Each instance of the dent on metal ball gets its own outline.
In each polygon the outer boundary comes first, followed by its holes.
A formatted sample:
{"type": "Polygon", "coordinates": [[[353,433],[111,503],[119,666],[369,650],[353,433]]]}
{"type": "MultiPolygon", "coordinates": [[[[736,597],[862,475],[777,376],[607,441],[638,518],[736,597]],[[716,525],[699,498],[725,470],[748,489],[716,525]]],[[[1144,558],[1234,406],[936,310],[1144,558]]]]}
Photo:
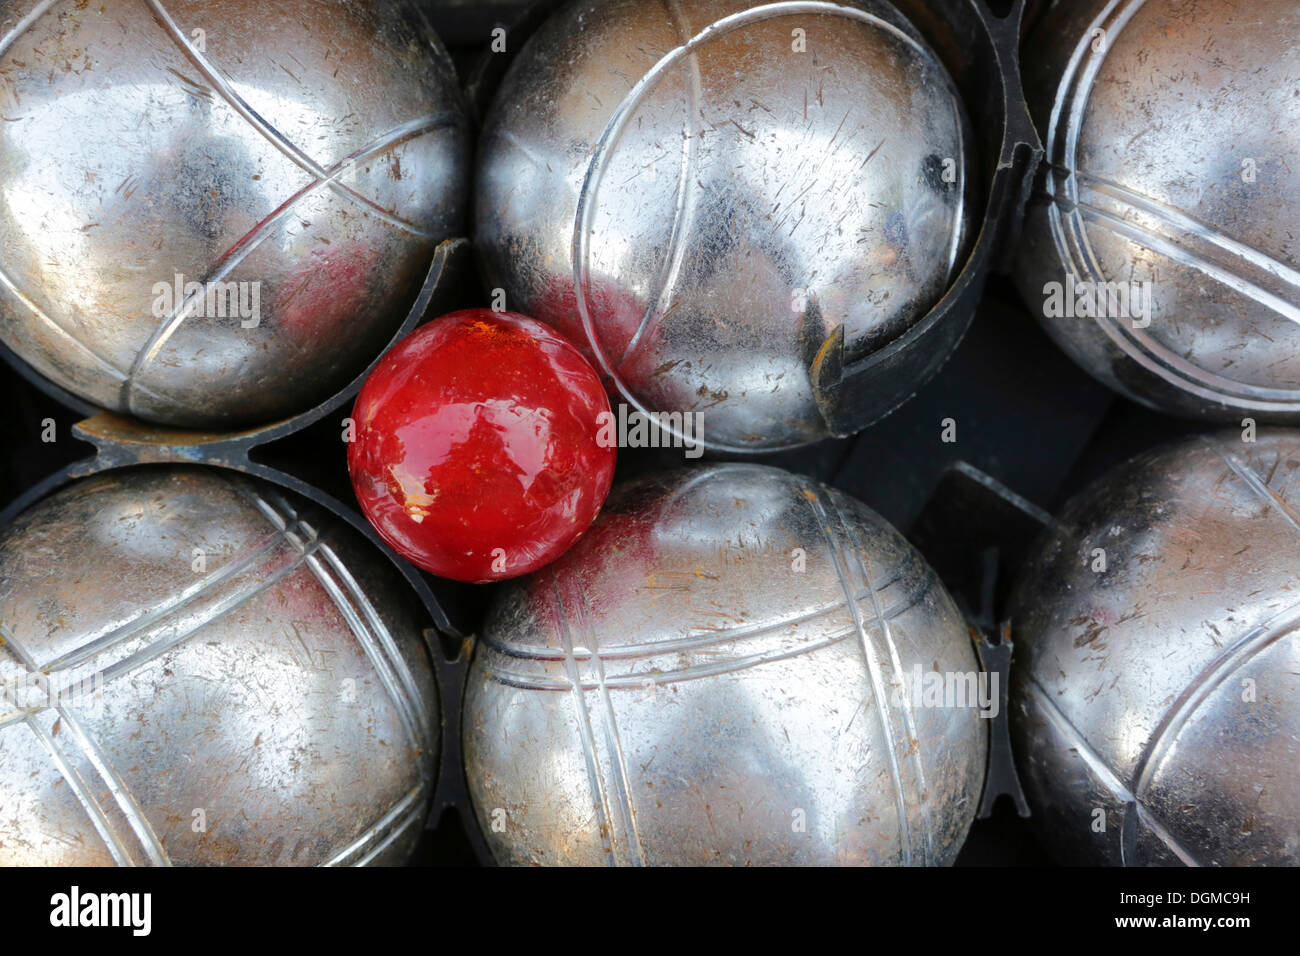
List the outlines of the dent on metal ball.
{"type": "Polygon", "coordinates": [[[1300,212],[1300,106],[1293,79],[1300,70],[1300,4],[1289,0],[1203,0],[1192,5],[1171,0],[1058,3],[1044,18],[1025,50],[1026,87],[1050,163],[1028,214],[1016,272],[1023,295],[1060,346],[1096,378],[1136,401],[1177,414],[1235,423],[1245,414],[1265,420],[1300,422],[1300,250],[1293,226],[1300,212]]]}
{"type": "Polygon", "coordinates": [[[1300,432],[1278,430],[1249,445],[1238,432],[1207,436],[1143,455],[1109,474],[1070,503],[1031,558],[1012,598],[1013,670],[1011,718],[1022,780],[1044,841],[1061,859],[1075,863],[1141,865],[1295,865],[1300,862],[1300,447],[1300,432]]]}
{"type": "Polygon", "coordinates": [[[944,67],[916,30],[886,2],[801,2],[578,0],[555,14],[517,54],[485,122],[480,148],[475,233],[488,286],[505,289],[508,306],[552,323],[587,351],[626,403],[644,412],[701,412],[705,443],[716,451],[758,452],[809,443],[829,434],[814,399],[809,370],[828,335],[843,326],[847,361],[865,357],[902,335],[939,300],[959,267],[970,226],[971,138],[962,102],[944,67]]]}
{"type": "Polygon", "coordinates": [[[388,560],[348,529],[320,524],[265,484],[213,470],[145,468],[86,478],[37,504],[0,534],[0,865],[353,865],[401,863],[409,856],[422,829],[432,788],[438,729],[434,675],[409,593],[388,560]]]}
{"type": "Polygon", "coordinates": [[[305,410],[334,393],[376,356],[403,320],[439,242],[458,231],[467,184],[469,141],[451,60],[416,9],[403,0],[339,3],[164,0],[110,0],[100,3],[0,0],[0,340],[48,379],[92,404],[161,424],[227,429],[265,423],[305,410]]]}
{"type": "Polygon", "coordinates": [[[914,694],[917,673],[971,674],[979,667],[960,614],[925,561],[893,528],[863,505],[824,485],[767,466],[733,464],[681,471],[617,486],[593,528],[559,562],[501,591],[484,626],[469,674],[464,719],[467,776],[477,816],[498,862],[512,864],[929,864],[951,864],[975,815],[985,768],[986,730],[970,702],[914,694]]]}

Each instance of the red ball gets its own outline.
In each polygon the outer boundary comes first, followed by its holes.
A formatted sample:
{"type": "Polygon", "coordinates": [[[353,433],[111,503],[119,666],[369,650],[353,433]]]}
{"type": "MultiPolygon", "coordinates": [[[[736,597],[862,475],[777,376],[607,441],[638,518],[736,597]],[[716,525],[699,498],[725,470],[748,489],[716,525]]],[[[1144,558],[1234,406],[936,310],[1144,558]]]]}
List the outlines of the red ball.
{"type": "Polygon", "coordinates": [[[367,378],[354,407],[355,435],[348,452],[349,475],[365,515],[393,550],[437,576],[478,583],[524,575],[557,559],[586,531],[598,513],[611,486],[617,449],[597,439],[611,407],[598,375],[573,346],[544,324],[519,314],[472,309],[451,313],[421,327],[387,353],[367,378]]]}

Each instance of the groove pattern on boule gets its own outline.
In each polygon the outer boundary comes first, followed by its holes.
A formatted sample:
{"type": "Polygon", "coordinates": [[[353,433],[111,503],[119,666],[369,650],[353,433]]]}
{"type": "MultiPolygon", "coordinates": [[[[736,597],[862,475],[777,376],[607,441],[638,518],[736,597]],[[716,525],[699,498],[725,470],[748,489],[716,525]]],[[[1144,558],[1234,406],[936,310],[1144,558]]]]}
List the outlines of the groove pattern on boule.
{"type": "Polygon", "coordinates": [[[518,53],[485,120],[480,149],[475,232],[488,285],[504,289],[508,306],[549,322],[580,344],[625,402],[643,412],[702,413],[708,447],[743,452],[798,446],[827,436],[808,373],[822,344],[843,325],[847,360],[861,359],[902,335],[939,300],[959,268],[970,236],[971,136],[961,98],[941,62],[907,20],[886,2],[706,0],[695,4],[579,1],[559,10],[518,53]]]}
{"type": "Polygon", "coordinates": [[[1294,77],[1300,69],[1300,5],[1289,0],[1206,0],[1190,5],[1172,0],[1090,0],[1053,6],[1026,47],[1024,66],[1031,111],[1043,137],[1047,163],[1023,230],[1016,275],[1023,295],[1055,341],[1090,374],[1134,400],[1176,414],[1234,423],[1244,415],[1285,422],[1300,421],[1300,251],[1293,234],[1300,188],[1300,170],[1289,160],[1299,149],[1300,103],[1294,95],[1294,77]]]}
{"type": "Polygon", "coordinates": [[[345,386],[388,341],[420,286],[437,242],[459,232],[468,183],[469,137],[452,63],[418,10],[406,0],[368,0],[341,4],[111,0],[91,5],[64,0],[3,0],[0,13],[0,174],[0,341],[52,382],[92,404],[166,425],[226,429],[267,423],[308,409],[345,386]]]}
{"type": "Polygon", "coordinates": [[[327,865],[403,862],[422,830],[434,779],[439,729],[433,673],[409,593],[387,559],[347,528],[318,524],[268,485],[216,470],[153,467],[111,472],[79,481],[33,507],[0,533],[0,845],[4,864],[327,865]]]}
{"type": "Polygon", "coordinates": [[[923,707],[904,690],[914,670],[971,673],[979,668],[961,616],[929,567],[898,533],[864,506],[812,480],[756,465],[720,465],[618,485],[585,538],[555,564],[504,588],[490,612],[471,666],[464,717],[467,775],[478,820],[499,862],[517,864],[950,864],[973,821],[984,773],[987,733],[973,706],[923,707]]]}
{"type": "Polygon", "coordinates": [[[1300,636],[1300,509],[1300,433],[1277,430],[1245,444],[1238,433],[1207,436],[1144,454],[1109,474],[1069,504],[1027,563],[1012,598],[1011,617],[1014,646],[1011,714],[1021,776],[1043,840],[1061,858],[1075,862],[1135,865],[1295,865],[1300,859],[1300,636]]]}

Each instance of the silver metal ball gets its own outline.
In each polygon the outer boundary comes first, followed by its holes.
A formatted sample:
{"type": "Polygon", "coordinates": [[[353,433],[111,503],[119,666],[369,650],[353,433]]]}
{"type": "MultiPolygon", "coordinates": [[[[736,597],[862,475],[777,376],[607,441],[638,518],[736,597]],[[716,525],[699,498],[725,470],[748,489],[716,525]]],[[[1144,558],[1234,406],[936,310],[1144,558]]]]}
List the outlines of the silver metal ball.
{"type": "Polygon", "coordinates": [[[437,695],[416,612],[394,568],[349,529],[320,527],[266,485],[226,472],[187,468],[115,470],[77,482],[31,508],[0,535],[0,865],[281,865],[401,863],[410,855],[427,815],[438,743],[437,695]]]}
{"type": "Polygon", "coordinates": [[[464,716],[467,779],[477,816],[498,862],[510,864],[951,864],[964,841],[980,796],[987,748],[985,726],[971,706],[918,706],[904,688],[916,670],[970,673],[978,667],[961,615],[921,556],[879,516],[836,490],[774,468],[733,464],[699,468],[617,486],[597,521],[573,549],[548,569],[510,584],[491,608],[470,668],[464,716]]]}
{"type": "Polygon", "coordinates": [[[100,3],[0,0],[0,323],[0,341],[53,382],[90,403],[162,424],[222,429],[265,423],[311,408],[359,374],[397,330],[428,268],[436,242],[456,234],[466,199],[469,139],[453,68],[440,43],[406,0],[384,0],[324,5],[303,0],[208,3],[110,0],[100,3]]]}
{"type": "Polygon", "coordinates": [[[1055,5],[1025,50],[1026,87],[1050,163],[1027,216],[1016,273],[1023,295],[1062,348],[1096,378],[1138,402],[1177,414],[1235,423],[1247,414],[1265,420],[1300,422],[1300,250],[1293,231],[1300,207],[1300,104],[1293,79],[1300,69],[1300,4],[1289,0],[1206,0],[1191,5],[1173,0],[1088,0],[1055,5]]]}
{"type": "Polygon", "coordinates": [[[1300,858],[1300,609],[1295,591],[1300,569],[1300,433],[1280,430],[1244,444],[1239,433],[1208,436],[1146,454],[1119,468],[1071,502],[1027,564],[1012,599],[1011,622],[1014,647],[1011,716],[1022,781],[1042,836],[1061,859],[1078,863],[1140,865],[1296,865],[1300,858]]]}
{"type": "Polygon", "coordinates": [[[699,3],[579,0],[554,15],[518,53],[485,120],[480,149],[475,232],[488,285],[505,290],[508,305],[552,324],[581,345],[627,403],[643,412],[700,412],[706,446],[717,451],[766,451],[809,443],[829,434],[814,399],[809,369],[832,331],[843,325],[846,361],[864,358],[902,335],[939,300],[958,268],[970,227],[971,138],[962,102],[944,67],[912,26],[884,0],[837,2],[706,0],[699,3]]]}

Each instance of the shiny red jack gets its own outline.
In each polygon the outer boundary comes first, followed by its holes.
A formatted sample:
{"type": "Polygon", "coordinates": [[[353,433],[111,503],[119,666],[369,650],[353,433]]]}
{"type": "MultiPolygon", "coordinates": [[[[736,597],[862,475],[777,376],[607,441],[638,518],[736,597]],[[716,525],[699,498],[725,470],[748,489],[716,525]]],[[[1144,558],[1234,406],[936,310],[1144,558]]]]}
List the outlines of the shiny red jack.
{"type": "Polygon", "coordinates": [[[370,373],[357,399],[353,415],[356,431],[347,453],[350,477],[365,515],[386,542],[403,557],[436,575],[468,582],[485,582],[524,575],[557,559],[584,533],[596,516],[611,486],[617,451],[598,437],[611,407],[598,375],[574,347],[546,325],[516,313],[472,309],[451,313],[421,327],[393,348],[370,373]]]}

